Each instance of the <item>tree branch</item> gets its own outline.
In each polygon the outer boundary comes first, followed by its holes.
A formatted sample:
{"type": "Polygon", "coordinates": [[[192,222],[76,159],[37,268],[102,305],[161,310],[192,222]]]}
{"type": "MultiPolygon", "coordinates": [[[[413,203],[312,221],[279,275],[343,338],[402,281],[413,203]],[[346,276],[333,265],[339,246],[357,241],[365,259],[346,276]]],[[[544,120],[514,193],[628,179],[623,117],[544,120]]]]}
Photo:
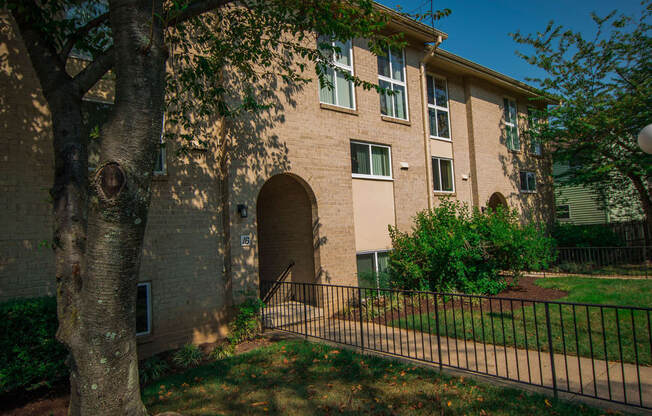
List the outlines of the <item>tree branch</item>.
{"type": "Polygon", "coordinates": [[[191,3],[179,13],[172,15],[168,12],[166,16],[166,22],[168,27],[184,22],[192,18],[230,3],[234,3],[236,0],[199,0],[191,3]]]}
{"type": "Polygon", "coordinates": [[[72,34],[62,49],[60,53],[61,59],[65,62],[72,49],[77,41],[93,29],[99,26],[108,20],[109,14],[108,12],[95,18],[88,22],[83,26],[79,28],[76,32],[72,34]]]}
{"type": "Polygon", "coordinates": [[[114,49],[112,45],[101,55],[88,64],[82,71],[73,78],[74,87],[77,93],[82,96],[100,80],[103,75],[113,67],[114,61],[114,49]]]}

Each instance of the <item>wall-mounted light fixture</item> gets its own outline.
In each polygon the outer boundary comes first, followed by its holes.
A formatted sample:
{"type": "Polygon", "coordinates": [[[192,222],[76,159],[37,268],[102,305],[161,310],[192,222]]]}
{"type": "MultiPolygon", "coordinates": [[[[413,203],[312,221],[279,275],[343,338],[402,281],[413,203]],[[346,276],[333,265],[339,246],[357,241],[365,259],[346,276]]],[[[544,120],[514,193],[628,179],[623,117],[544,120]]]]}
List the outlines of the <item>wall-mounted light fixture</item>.
{"type": "Polygon", "coordinates": [[[248,214],[246,205],[242,204],[238,204],[237,207],[237,211],[241,217],[242,218],[247,218],[247,216],[248,214]]]}

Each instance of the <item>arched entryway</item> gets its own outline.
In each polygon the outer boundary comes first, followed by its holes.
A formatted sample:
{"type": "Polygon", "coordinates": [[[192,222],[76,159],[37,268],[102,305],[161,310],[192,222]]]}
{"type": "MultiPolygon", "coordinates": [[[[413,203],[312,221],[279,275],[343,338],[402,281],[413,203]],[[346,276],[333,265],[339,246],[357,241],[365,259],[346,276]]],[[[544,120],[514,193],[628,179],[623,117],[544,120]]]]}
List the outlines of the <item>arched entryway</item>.
{"type": "Polygon", "coordinates": [[[508,207],[507,202],[505,197],[500,193],[498,192],[494,192],[489,199],[487,206],[493,210],[494,212],[499,206],[507,209],[508,207]]]}
{"type": "Polygon", "coordinates": [[[317,217],[316,200],[312,191],[307,183],[298,176],[291,174],[280,174],[272,177],[264,184],[258,196],[257,207],[258,247],[259,275],[261,283],[261,288],[270,287],[269,283],[279,278],[292,262],[293,263],[286,281],[314,283],[316,274],[315,264],[319,264],[318,255],[319,248],[315,246],[314,223],[317,217]]]}

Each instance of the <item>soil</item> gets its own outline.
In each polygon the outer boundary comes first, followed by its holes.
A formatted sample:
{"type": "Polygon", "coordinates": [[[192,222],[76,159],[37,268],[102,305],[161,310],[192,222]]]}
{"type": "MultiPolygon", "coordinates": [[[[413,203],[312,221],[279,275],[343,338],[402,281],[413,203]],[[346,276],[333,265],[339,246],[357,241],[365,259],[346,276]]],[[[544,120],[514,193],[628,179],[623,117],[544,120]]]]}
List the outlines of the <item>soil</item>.
{"type": "MultiPolygon", "coordinates": [[[[567,296],[568,292],[556,289],[540,287],[534,283],[537,277],[522,277],[514,284],[510,281],[507,289],[494,296],[470,297],[463,295],[446,296],[441,304],[442,296],[436,296],[440,303],[438,307],[440,312],[452,310],[477,311],[481,309],[485,312],[502,313],[527,307],[531,307],[534,301],[550,301],[567,296]]],[[[400,301],[400,308],[384,308],[387,299],[374,300],[368,299],[364,306],[379,316],[372,318],[365,318],[369,321],[380,324],[388,324],[395,320],[418,314],[435,313],[435,295],[431,294],[422,295],[404,296],[400,301]]],[[[359,320],[359,310],[355,307],[345,312],[340,313],[335,317],[346,320],[359,320]]],[[[395,296],[392,301],[398,302],[395,296]]]]}
{"type": "MultiPolygon", "coordinates": [[[[5,401],[0,405],[0,416],[66,416],[69,399],[67,384],[63,384],[51,390],[33,394],[26,399],[5,401]]],[[[502,305],[502,311],[507,311],[531,305],[530,301],[553,300],[566,296],[567,292],[555,289],[543,288],[534,284],[538,277],[521,277],[518,282],[496,296],[491,296],[481,302],[483,310],[487,310],[491,307],[494,312],[499,312],[502,305]],[[516,302],[496,298],[516,298],[525,300],[516,302]]],[[[404,306],[400,311],[394,310],[372,320],[377,323],[384,323],[419,312],[426,313],[429,307],[430,313],[434,312],[434,299],[431,294],[428,299],[415,297],[413,303],[409,298],[405,298],[404,306]]],[[[284,336],[276,334],[239,344],[236,349],[236,354],[244,353],[259,347],[269,345],[280,340],[284,336]]],[[[471,306],[477,311],[481,305],[477,301],[472,305],[467,298],[457,296],[444,302],[447,310],[450,308],[470,310],[471,306]]],[[[339,319],[358,319],[357,309],[352,309],[349,314],[340,314],[339,319]]],[[[211,351],[218,343],[202,344],[201,348],[206,352],[211,351]]],[[[162,358],[169,359],[171,355],[167,352],[162,358]]]]}

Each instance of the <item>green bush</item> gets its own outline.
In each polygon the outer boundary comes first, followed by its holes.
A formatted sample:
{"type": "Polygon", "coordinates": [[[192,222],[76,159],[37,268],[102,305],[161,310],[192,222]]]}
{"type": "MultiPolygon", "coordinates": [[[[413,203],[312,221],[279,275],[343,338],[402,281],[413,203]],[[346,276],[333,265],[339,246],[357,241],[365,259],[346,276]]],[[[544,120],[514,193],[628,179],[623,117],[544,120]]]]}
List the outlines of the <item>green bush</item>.
{"type": "Polygon", "coordinates": [[[177,366],[183,368],[189,368],[198,366],[201,363],[203,356],[201,349],[197,346],[192,344],[186,344],[174,353],[172,357],[172,362],[177,366]]]}
{"type": "Polygon", "coordinates": [[[259,334],[260,326],[260,311],[264,304],[259,298],[251,298],[237,306],[237,312],[235,318],[229,326],[229,332],[228,341],[234,345],[244,341],[253,339],[259,334]]]}
{"type": "Polygon", "coordinates": [[[536,270],[548,267],[552,260],[552,240],[546,237],[540,224],[521,225],[516,212],[500,209],[483,213],[476,209],[470,210],[467,205],[445,199],[440,206],[432,210],[426,210],[417,214],[412,232],[406,233],[390,226],[390,234],[393,244],[393,250],[390,254],[389,264],[390,282],[392,286],[404,289],[420,290],[459,291],[467,293],[498,293],[507,286],[501,271],[510,271],[515,277],[524,269],[536,270]]]}
{"type": "Polygon", "coordinates": [[[55,298],[38,298],[14,300],[0,304],[0,393],[5,394],[9,393],[13,394],[31,390],[44,386],[49,387],[53,384],[67,378],[69,373],[65,362],[67,355],[65,347],[56,340],[55,336],[58,325],[55,298]]]}
{"type": "Polygon", "coordinates": [[[165,360],[158,356],[154,356],[140,362],[139,369],[139,373],[141,385],[145,385],[157,380],[167,373],[169,369],[169,365],[165,360]]]}
{"type": "Polygon", "coordinates": [[[552,231],[552,236],[555,240],[558,247],[619,247],[625,245],[619,236],[603,224],[580,225],[570,224],[556,224],[552,231]]]}
{"type": "Polygon", "coordinates": [[[215,360],[222,360],[230,357],[235,354],[235,345],[231,343],[225,343],[216,346],[209,355],[210,359],[215,360]]]}

